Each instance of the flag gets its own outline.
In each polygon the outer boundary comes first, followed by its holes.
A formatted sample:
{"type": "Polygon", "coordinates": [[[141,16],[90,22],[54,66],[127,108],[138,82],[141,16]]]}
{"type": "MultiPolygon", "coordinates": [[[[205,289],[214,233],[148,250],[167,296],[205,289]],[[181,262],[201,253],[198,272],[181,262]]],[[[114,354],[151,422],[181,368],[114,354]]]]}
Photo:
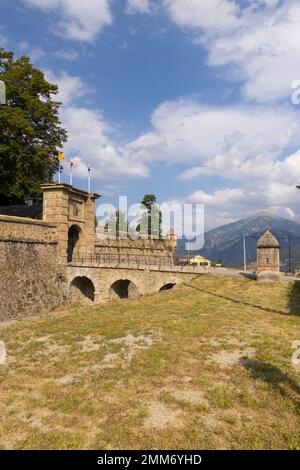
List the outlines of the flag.
{"type": "Polygon", "coordinates": [[[64,159],[64,157],[62,151],[59,151],[58,155],[58,159],[61,163],[64,159]]]}

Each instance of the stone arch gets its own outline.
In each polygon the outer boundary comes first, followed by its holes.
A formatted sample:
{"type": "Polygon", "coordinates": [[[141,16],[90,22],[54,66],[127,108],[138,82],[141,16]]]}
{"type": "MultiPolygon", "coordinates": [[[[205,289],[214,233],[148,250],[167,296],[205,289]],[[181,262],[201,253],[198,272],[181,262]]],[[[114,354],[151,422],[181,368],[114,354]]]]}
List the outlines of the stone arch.
{"type": "Polygon", "coordinates": [[[68,235],[68,241],[67,256],[67,260],[68,262],[72,262],[73,258],[76,253],[76,248],[78,247],[78,243],[81,235],[81,230],[79,226],[77,225],[73,225],[69,228],[68,235]]]}
{"type": "Polygon", "coordinates": [[[161,292],[173,289],[176,285],[176,283],[174,282],[169,282],[171,283],[164,284],[159,290],[159,292],[161,292]]]}
{"type": "Polygon", "coordinates": [[[88,277],[84,276],[76,276],[72,281],[70,285],[70,298],[71,302],[84,302],[89,303],[95,301],[95,287],[93,282],[88,277]]]}
{"type": "Polygon", "coordinates": [[[112,299],[121,299],[134,298],[138,296],[139,294],[138,289],[135,283],[132,281],[128,279],[120,279],[112,283],[109,289],[109,298],[112,299]]]}

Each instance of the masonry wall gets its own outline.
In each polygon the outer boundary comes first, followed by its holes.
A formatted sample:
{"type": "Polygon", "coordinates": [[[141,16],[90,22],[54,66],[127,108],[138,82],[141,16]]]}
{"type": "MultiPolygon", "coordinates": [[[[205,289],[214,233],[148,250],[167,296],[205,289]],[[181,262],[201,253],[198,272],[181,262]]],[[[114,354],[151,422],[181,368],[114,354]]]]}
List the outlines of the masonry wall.
{"type": "Polygon", "coordinates": [[[115,255],[119,257],[122,263],[122,259],[130,261],[134,263],[139,261],[143,262],[143,258],[145,264],[150,264],[160,259],[163,259],[164,265],[173,266],[174,262],[174,252],[176,245],[167,239],[161,240],[141,239],[131,240],[130,238],[122,239],[106,239],[101,237],[101,232],[97,231],[95,245],[95,256],[101,257],[101,255],[115,255]]]}
{"type": "Polygon", "coordinates": [[[51,309],[63,303],[67,299],[65,294],[67,287],[64,270],[59,262],[56,229],[54,225],[29,219],[24,219],[12,217],[0,216],[0,321],[37,313],[51,309]]]}
{"type": "Polygon", "coordinates": [[[257,273],[266,272],[264,271],[273,272],[277,272],[277,274],[280,270],[280,252],[279,248],[263,248],[263,247],[257,249],[257,273]]]}
{"type": "MultiPolygon", "coordinates": [[[[88,279],[92,282],[95,289],[95,303],[99,303],[110,299],[110,287],[117,281],[124,280],[128,280],[136,286],[136,295],[145,295],[159,292],[162,287],[168,284],[180,285],[183,282],[189,282],[196,277],[194,272],[185,272],[180,269],[176,272],[176,268],[165,269],[165,271],[142,269],[134,269],[102,267],[88,266],[84,267],[80,266],[73,266],[69,265],[66,269],[69,287],[75,279],[82,278],[88,279]]],[[[83,296],[79,300],[84,301],[83,296]]],[[[72,298],[72,291],[70,293],[72,298]]]]}

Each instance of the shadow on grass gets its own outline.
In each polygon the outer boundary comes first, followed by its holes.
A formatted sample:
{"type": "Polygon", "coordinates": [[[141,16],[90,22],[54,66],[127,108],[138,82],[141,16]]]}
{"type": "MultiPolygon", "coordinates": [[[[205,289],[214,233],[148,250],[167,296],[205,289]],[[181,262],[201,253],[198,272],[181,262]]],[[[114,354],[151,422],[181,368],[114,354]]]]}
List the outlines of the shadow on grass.
{"type": "Polygon", "coordinates": [[[245,278],[248,279],[252,280],[256,280],[256,274],[252,273],[240,272],[239,274],[240,276],[245,278]]]}
{"type": "Polygon", "coordinates": [[[214,292],[204,289],[202,289],[192,284],[186,283],[182,284],[203,293],[208,294],[214,297],[229,301],[233,303],[251,307],[265,312],[272,313],[276,313],[284,315],[289,315],[292,313],[291,312],[279,310],[277,309],[271,308],[245,301],[228,296],[227,296],[214,292]]]}
{"type": "Polygon", "coordinates": [[[282,395],[292,400],[298,409],[300,406],[300,388],[299,384],[294,379],[290,378],[287,374],[283,372],[277,367],[271,364],[249,359],[242,358],[239,363],[246,369],[250,371],[251,377],[255,380],[259,380],[263,381],[268,384],[274,389],[278,390],[282,395]],[[299,397],[291,396],[291,391],[299,397]]]}
{"type": "Polygon", "coordinates": [[[292,286],[289,298],[289,305],[288,303],[290,314],[300,316],[300,281],[295,281],[292,286]]]}

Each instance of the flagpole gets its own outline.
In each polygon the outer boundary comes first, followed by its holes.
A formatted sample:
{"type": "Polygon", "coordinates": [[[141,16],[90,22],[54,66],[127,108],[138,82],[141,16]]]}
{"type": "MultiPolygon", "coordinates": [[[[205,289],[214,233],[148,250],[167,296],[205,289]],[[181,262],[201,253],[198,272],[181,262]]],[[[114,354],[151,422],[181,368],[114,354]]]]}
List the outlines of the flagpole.
{"type": "Polygon", "coordinates": [[[69,160],[69,182],[72,187],[73,185],[73,176],[72,172],[73,168],[73,161],[71,160],[69,160]]]}
{"type": "Polygon", "coordinates": [[[61,183],[61,174],[63,170],[63,165],[64,157],[62,151],[59,151],[58,155],[59,167],[58,178],[58,182],[61,183]]]}
{"type": "Polygon", "coordinates": [[[92,192],[91,191],[91,168],[92,167],[88,166],[88,193],[92,192]]]}

